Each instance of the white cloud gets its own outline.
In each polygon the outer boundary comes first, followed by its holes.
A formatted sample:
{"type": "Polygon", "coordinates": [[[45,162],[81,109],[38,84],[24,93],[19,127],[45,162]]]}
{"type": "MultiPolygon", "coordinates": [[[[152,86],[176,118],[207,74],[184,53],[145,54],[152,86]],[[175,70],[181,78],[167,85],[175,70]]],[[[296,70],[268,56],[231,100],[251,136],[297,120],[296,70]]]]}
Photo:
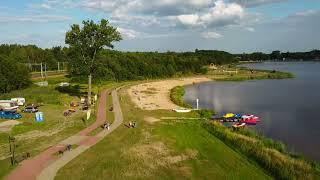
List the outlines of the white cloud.
{"type": "Polygon", "coordinates": [[[252,27],[247,27],[244,29],[250,32],[254,32],[256,30],[252,27]]]}
{"type": "Polygon", "coordinates": [[[212,5],[213,0],[83,0],[81,3],[83,7],[93,10],[101,10],[108,13],[111,13],[115,11],[119,11],[130,14],[130,13],[149,14],[156,14],[162,16],[173,15],[177,15],[183,13],[194,12],[202,9],[212,5]]]}
{"type": "Polygon", "coordinates": [[[226,3],[221,0],[219,0],[215,2],[215,6],[209,9],[207,13],[201,14],[193,14],[181,15],[177,16],[177,19],[181,24],[186,25],[196,26],[197,25],[203,25],[207,27],[218,27],[230,25],[235,24],[239,24],[241,20],[245,15],[245,10],[239,5],[235,3],[226,3]]]}
{"type": "Polygon", "coordinates": [[[200,18],[199,15],[195,14],[190,14],[188,15],[181,15],[177,16],[178,21],[184,25],[191,26],[196,26],[200,24],[200,20],[199,22],[200,18]]]}
{"type": "Polygon", "coordinates": [[[50,4],[44,3],[40,3],[42,4],[31,4],[30,7],[32,8],[39,9],[50,10],[54,9],[50,4]]]}
{"type": "Polygon", "coordinates": [[[121,34],[124,38],[125,39],[133,39],[137,38],[140,34],[140,33],[134,30],[130,29],[122,28],[118,27],[117,29],[121,34]]]}
{"type": "Polygon", "coordinates": [[[209,39],[218,39],[223,37],[224,36],[216,32],[204,32],[200,35],[204,38],[209,39]]]}
{"type": "Polygon", "coordinates": [[[318,13],[318,11],[314,10],[306,10],[308,11],[298,12],[294,15],[297,16],[310,16],[314,15],[318,13]]]}
{"type": "Polygon", "coordinates": [[[70,8],[79,6],[79,2],[78,2],[74,0],[43,0],[42,2],[38,3],[33,3],[28,5],[31,9],[46,10],[44,11],[53,10],[64,8],[70,8]]]}
{"type": "Polygon", "coordinates": [[[231,0],[231,2],[234,2],[241,5],[245,7],[252,7],[264,5],[268,4],[281,2],[285,1],[289,1],[287,0],[231,0]]]}
{"type": "Polygon", "coordinates": [[[1,16],[0,18],[0,22],[6,23],[19,22],[34,22],[39,23],[56,22],[62,22],[71,20],[71,17],[66,16],[54,15],[27,15],[23,16],[1,16]]]}

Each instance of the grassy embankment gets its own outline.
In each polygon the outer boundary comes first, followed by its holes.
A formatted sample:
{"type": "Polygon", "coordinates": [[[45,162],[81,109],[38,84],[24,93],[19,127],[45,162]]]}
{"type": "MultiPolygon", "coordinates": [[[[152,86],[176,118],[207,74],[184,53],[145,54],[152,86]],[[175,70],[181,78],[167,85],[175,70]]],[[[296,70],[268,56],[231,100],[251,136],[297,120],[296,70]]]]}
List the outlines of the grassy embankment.
{"type": "MultiPolygon", "coordinates": [[[[320,167],[317,163],[306,160],[301,156],[291,154],[283,143],[272,140],[261,135],[250,129],[246,129],[239,131],[234,131],[217,123],[208,123],[208,122],[203,125],[208,131],[220,139],[234,149],[245,155],[250,159],[258,164],[275,177],[279,179],[315,179],[320,178],[320,167]]],[[[226,76],[217,78],[220,80],[236,80],[263,79],[274,79],[293,78],[292,74],[283,72],[265,71],[259,71],[252,73],[245,69],[244,69],[230,77],[226,76]]],[[[172,88],[170,97],[178,105],[182,105],[186,104],[183,99],[184,91],[183,87],[177,87],[173,89],[172,88]]]]}
{"type": "Polygon", "coordinates": [[[213,177],[217,179],[270,179],[270,177],[261,169],[245,157],[230,148],[217,138],[202,127],[202,120],[159,120],[163,117],[187,117],[200,118],[197,112],[182,114],[166,110],[145,111],[138,108],[134,105],[124,88],[120,93],[121,104],[125,122],[134,121],[138,122],[137,128],[129,129],[124,126],[120,127],[96,145],[73,160],[58,172],[56,179],[104,179],[107,177],[110,179],[177,179],[185,178],[202,179],[213,177]]]}
{"type": "Polygon", "coordinates": [[[224,126],[220,123],[216,122],[208,122],[203,125],[209,132],[213,134],[231,147],[242,153],[254,161],[275,177],[277,179],[320,179],[320,167],[314,162],[307,161],[303,157],[292,154],[288,152],[284,144],[265,137],[256,133],[255,131],[249,129],[245,129],[237,131],[233,131],[233,130],[224,126]]]}
{"type": "Polygon", "coordinates": [[[177,105],[181,107],[188,108],[192,108],[192,106],[184,101],[183,98],[183,97],[185,94],[185,90],[182,86],[178,86],[176,87],[172,89],[171,88],[170,95],[170,100],[176,104],[177,105]]]}

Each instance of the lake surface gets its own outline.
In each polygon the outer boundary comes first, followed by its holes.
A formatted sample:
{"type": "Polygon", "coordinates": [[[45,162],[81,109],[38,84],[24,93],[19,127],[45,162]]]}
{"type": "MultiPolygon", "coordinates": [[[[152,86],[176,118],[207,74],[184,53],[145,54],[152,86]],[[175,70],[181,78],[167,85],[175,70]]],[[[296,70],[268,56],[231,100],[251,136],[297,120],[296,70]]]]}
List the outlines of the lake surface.
{"type": "Polygon", "coordinates": [[[295,79],[275,80],[259,80],[240,82],[209,82],[195,85],[187,86],[186,91],[185,100],[190,103],[196,106],[196,99],[199,98],[201,108],[213,108],[217,113],[221,114],[229,112],[254,114],[261,117],[262,122],[255,127],[268,137],[279,140],[285,143],[292,151],[304,154],[307,157],[314,160],[320,161],[320,63],[312,62],[278,63],[271,63],[249,64],[244,66],[255,69],[264,69],[284,71],[295,73],[295,79]]]}

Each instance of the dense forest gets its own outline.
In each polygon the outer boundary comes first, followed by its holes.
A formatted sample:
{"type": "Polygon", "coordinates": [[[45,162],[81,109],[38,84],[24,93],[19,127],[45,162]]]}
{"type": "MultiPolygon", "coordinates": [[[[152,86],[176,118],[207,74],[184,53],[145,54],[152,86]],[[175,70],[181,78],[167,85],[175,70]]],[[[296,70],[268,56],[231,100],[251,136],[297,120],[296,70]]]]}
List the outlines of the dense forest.
{"type": "MultiPolygon", "coordinates": [[[[205,53],[201,52],[188,52],[184,53],[168,52],[164,53],[150,52],[124,52],[105,50],[98,55],[96,64],[95,65],[93,75],[96,79],[111,80],[115,80],[119,81],[124,80],[136,80],[169,77],[176,75],[189,74],[205,74],[208,69],[203,66],[210,64],[210,63],[221,64],[236,62],[232,55],[226,52],[218,51],[209,51],[205,53]]],[[[70,54],[70,67],[70,74],[75,77],[79,77],[82,75],[84,64],[78,62],[79,57],[73,57],[70,54]]]]}
{"type": "Polygon", "coordinates": [[[233,55],[239,60],[242,61],[267,61],[271,60],[278,61],[295,61],[299,60],[306,61],[312,61],[310,60],[320,61],[320,50],[311,50],[313,51],[305,52],[288,52],[274,51],[269,54],[260,52],[256,52],[249,54],[246,53],[240,54],[233,55]]]}
{"type": "MultiPolygon", "coordinates": [[[[204,67],[212,63],[217,64],[227,64],[237,62],[243,60],[283,60],[284,57],[287,60],[320,60],[320,51],[318,50],[302,53],[282,53],[279,51],[275,51],[269,54],[262,53],[240,54],[232,54],[223,51],[209,50],[197,50],[193,52],[123,52],[111,50],[102,50],[97,56],[97,60],[94,67],[93,77],[94,81],[101,80],[111,80],[116,81],[149,79],[156,78],[171,77],[175,75],[192,74],[204,74],[208,70],[204,67]]],[[[0,80],[0,94],[28,86],[30,82],[29,72],[34,71],[40,71],[40,66],[36,65],[40,63],[46,64],[48,70],[57,70],[59,61],[61,69],[61,62],[67,63],[69,73],[73,80],[77,81],[84,80],[87,73],[86,65],[80,61],[79,53],[69,48],[55,47],[48,49],[42,49],[34,45],[0,45],[0,80]]]]}

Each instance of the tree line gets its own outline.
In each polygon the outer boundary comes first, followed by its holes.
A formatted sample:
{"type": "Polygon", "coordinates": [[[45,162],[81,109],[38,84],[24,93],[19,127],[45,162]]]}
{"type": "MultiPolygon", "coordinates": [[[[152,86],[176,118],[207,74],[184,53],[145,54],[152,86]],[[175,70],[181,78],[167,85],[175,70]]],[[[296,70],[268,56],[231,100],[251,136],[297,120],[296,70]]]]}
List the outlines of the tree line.
{"type": "MultiPolygon", "coordinates": [[[[149,79],[171,77],[176,75],[191,74],[202,74],[207,72],[204,66],[211,63],[218,64],[222,64],[231,63],[236,61],[233,55],[227,52],[211,50],[197,50],[194,52],[124,52],[104,49],[96,55],[97,59],[93,66],[93,77],[94,81],[109,80],[116,81],[149,79]]],[[[6,67],[1,69],[0,93],[4,93],[16,89],[23,88],[30,84],[30,78],[29,73],[31,70],[28,65],[30,63],[47,63],[47,70],[56,70],[58,62],[67,62],[69,73],[73,80],[77,81],[84,80],[88,73],[88,69],[86,64],[80,61],[80,53],[71,48],[63,47],[56,47],[44,49],[38,47],[34,45],[20,45],[16,44],[10,45],[0,45],[1,67],[6,67]],[[12,81],[14,78],[19,78],[21,81],[12,81]]],[[[33,67],[33,70],[39,71],[41,67],[33,67]]]]}
{"type": "MultiPolygon", "coordinates": [[[[315,60],[320,59],[320,50],[315,50],[308,52],[286,52],[274,51],[270,54],[258,52],[249,54],[231,54],[227,52],[214,50],[199,50],[197,49],[193,52],[124,52],[104,49],[97,55],[97,59],[93,66],[93,77],[94,81],[110,80],[111,81],[137,80],[161,78],[190,74],[205,74],[207,70],[205,66],[212,63],[220,65],[234,63],[240,60],[252,60],[256,61],[275,60],[283,60],[284,57],[287,60],[315,60]]],[[[30,79],[28,63],[46,63],[48,70],[56,70],[58,62],[67,62],[69,73],[74,81],[85,81],[88,71],[86,64],[79,61],[81,55],[76,51],[66,47],[56,47],[45,49],[40,48],[34,45],[8,45],[4,44],[0,46],[0,61],[1,65],[0,76],[0,92],[3,93],[26,87],[30,84],[30,79]]]]}
{"type": "Polygon", "coordinates": [[[48,49],[44,49],[40,48],[35,45],[25,45],[13,44],[7,45],[9,44],[3,44],[1,45],[0,46],[0,55],[5,56],[7,60],[8,59],[13,62],[24,64],[28,66],[31,72],[32,71],[40,71],[40,67],[38,66],[32,66],[30,67],[29,65],[42,63],[47,65],[47,70],[57,70],[58,68],[58,62],[67,62],[67,56],[68,48],[64,47],[64,48],[57,46],[59,47],[55,47],[48,49]]]}
{"type": "Polygon", "coordinates": [[[277,61],[284,61],[282,60],[289,61],[295,61],[299,60],[306,61],[320,61],[320,50],[314,50],[306,52],[282,52],[278,50],[270,53],[266,53],[258,52],[250,53],[236,54],[234,55],[238,60],[243,61],[268,61],[272,60],[277,61]]]}
{"type": "MultiPolygon", "coordinates": [[[[161,78],[190,74],[205,74],[207,71],[206,65],[213,63],[218,64],[223,64],[236,62],[232,55],[226,52],[218,51],[211,51],[204,54],[201,52],[183,52],[185,53],[169,52],[162,53],[156,52],[124,52],[107,50],[103,50],[97,56],[96,62],[94,65],[92,74],[95,80],[113,80],[117,81],[132,80],[137,80],[161,78]]],[[[88,74],[85,64],[78,61],[79,57],[79,54],[72,54],[76,55],[70,58],[69,72],[72,77],[78,78],[82,77],[84,81],[84,77],[88,74]]]]}

